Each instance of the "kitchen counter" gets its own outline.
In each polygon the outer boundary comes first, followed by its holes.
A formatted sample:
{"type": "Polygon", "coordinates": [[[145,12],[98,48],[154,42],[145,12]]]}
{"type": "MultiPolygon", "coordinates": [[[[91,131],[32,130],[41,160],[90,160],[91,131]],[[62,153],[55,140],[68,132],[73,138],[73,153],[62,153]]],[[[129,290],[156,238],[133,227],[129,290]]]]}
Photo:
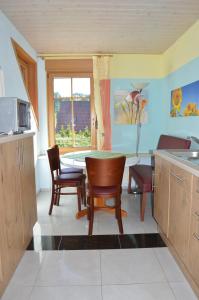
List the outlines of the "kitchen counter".
{"type": "Polygon", "coordinates": [[[158,230],[192,287],[199,299],[199,232],[199,176],[199,150],[159,150],[155,152],[154,192],[154,216],[158,224],[158,230]]]}
{"type": "MultiPolygon", "coordinates": [[[[179,167],[193,174],[194,175],[199,177],[199,164],[193,162],[195,161],[190,161],[179,156],[178,157],[178,153],[187,153],[192,152],[195,150],[157,150],[153,153],[165,159],[179,167]],[[175,151],[177,153],[174,155],[175,151]]],[[[199,150],[196,150],[194,151],[199,151],[199,150]]]]}
{"type": "Polygon", "coordinates": [[[21,134],[5,135],[0,135],[0,144],[6,143],[14,141],[19,140],[30,137],[35,135],[35,133],[33,132],[26,132],[21,134]]]}

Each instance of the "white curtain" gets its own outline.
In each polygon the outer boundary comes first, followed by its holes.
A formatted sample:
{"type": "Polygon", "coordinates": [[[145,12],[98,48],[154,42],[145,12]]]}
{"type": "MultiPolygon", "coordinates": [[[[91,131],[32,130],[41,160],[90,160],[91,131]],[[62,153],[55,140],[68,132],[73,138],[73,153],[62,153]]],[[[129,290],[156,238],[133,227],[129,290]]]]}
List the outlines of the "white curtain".
{"type": "Polygon", "coordinates": [[[103,148],[104,134],[104,130],[102,114],[102,105],[100,91],[100,80],[105,79],[109,79],[110,77],[110,73],[109,75],[110,69],[110,56],[93,56],[93,67],[94,87],[94,98],[95,108],[97,119],[98,124],[97,135],[97,149],[100,150],[103,148]]]}

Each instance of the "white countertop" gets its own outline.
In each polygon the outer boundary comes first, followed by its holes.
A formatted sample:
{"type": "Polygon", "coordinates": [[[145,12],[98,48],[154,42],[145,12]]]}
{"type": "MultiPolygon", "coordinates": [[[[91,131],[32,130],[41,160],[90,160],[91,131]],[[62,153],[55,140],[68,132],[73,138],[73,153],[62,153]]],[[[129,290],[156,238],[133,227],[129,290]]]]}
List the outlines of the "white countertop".
{"type": "MultiPolygon", "coordinates": [[[[163,158],[181,168],[193,174],[194,175],[199,177],[199,165],[195,164],[184,159],[176,156],[168,152],[173,150],[166,151],[168,150],[157,150],[153,153],[163,158]]],[[[189,150],[185,151],[181,150],[176,150],[177,153],[178,152],[191,152],[194,150],[189,150]]],[[[175,151],[175,150],[173,151],[174,153],[175,151]]]]}
{"type": "Polygon", "coordinates": [[[35,135],[35,133],[33,132],[26,132],[22,134],[8,135],[0,135],[0,144],[6,143],[22,139],[30,137],[35,135]]]}

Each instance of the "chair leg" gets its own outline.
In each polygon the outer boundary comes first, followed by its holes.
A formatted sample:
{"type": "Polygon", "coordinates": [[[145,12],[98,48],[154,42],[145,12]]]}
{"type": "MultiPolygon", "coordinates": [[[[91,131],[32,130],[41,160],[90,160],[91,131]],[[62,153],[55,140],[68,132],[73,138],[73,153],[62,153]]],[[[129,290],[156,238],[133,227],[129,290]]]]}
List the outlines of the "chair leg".
{"type": "Polygon", "coordinates": [[[87,200],[87,220],[90,220],[91,213],[90,208],[90,198],[88,195],[87,200]]]}
{"type": "Polygon", "coordinates": [[[129,169],[129,176],[128,187],[128,191],[127,189],[129,195],[130,194],[132,193],[131,182],[132,176],[130,168],[129,169]]]}
{"type": "Polygon", "coordinates": [[[82,194],[82,190],[81,186],[78,186],[77,189],[78,204],[78,212],[82,211],[81,210],[81,204],[82,194]]]}
{"type": "Polygon", "coordinates": [[[115,218],[118,219],[118,211],[116,207],[115,208],[115,218]]]}
{"type": "Polygon", "coordinates": [[[83,180],[82,178],[81,185],[81,204],[84,204],[84,200],[83,189],[83,180]]]}
{"type": "Polygon", "coordinates": [[[49,209],[49,215],[53,214],[52,213],[52,211],[55,199],[56,196],[55,193],[54,185],[52,188],[51,201],[49,209]]]}
{"type": "Polygon", "coordinates": [[[82,182],[82,203],[86,208],[86,188],[85,179],[83,179],[82,182]]]}
{"type": "Polygon", "coordinates": [[[93,228],[94,214],[94,198],[92,197],[90,197],[90,214],[89,223],[89,227],[88,234],[89,236],[92,235],[93,228]]]}
{"type": "Polygon", "coordinates": [[[154,217],[154,194],[152,191],[151,196],[151,203],[152,213],[152,217],[154,217]]]}
{"type": "Polygon", "coordinates": [[[56,202],[55,205],[59,206],[60,202],[60,197],[61,187],[58,187],[57,190],[55,202],[56,202]]]}
{"type": "Polygon", "coordinates": [[[142,193],[140,197],[141,197],[140,200],[140,217],[141,221],[144,221],[145,210],[147,201],[147,193],[142,193]]]}
{"type": "Polygon", "coordinates": [[[121,196],[119,196],[118,198],[117,196],[116,202],[117,200],[116,207],[116,212],[118,224],[120,234],[123,234],[123,226],[122,222],[121,209],[121,196]]]}

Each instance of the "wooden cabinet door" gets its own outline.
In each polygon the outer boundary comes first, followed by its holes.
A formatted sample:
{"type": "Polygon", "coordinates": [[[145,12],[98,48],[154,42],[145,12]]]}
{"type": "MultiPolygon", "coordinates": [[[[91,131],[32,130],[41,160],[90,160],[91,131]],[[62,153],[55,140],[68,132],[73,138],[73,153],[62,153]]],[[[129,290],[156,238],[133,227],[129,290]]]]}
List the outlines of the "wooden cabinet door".
{"type": "Polygon", "coordinates": [[[33,145],[33,141],[32,136],[31,138],[27,138],[20,141],[19,147],[20,157],[21,157],[20,164],[20,184],[21,182],[20,190],[22,206],[22,215],[23,235],[23,243],[25,248],[32,237],[32,230],[37,218],[36,207],[36,199],[35,184],[34,161],[33,145]]]}
{"type": "Polygon", "coordinates": [[[1,222],[0,231],[0,295],[1,297],[1,292],[4,288],[5,284],[5,281],[8,276],[8,270],[6,266],[9,264],[8,252],[8,248],[6,236],[5,232],[4,215],[4,206],[3,201],[4,203],[3,192],[3,163],[2,165],[3,160],[3,156],[2,145],[0,145],[0,191],[0,218],[1,222]]]}
{"type": "MultiPolygon", "coordinates": [[[[0,203],[0,214],[1,218],[0,235],[0,296],[6,285],[10,277],[10,274],[13,270],[13,266],[12,262],[9,257],[9,249],[7,241],[6,232],[6,228],[2,221],[2,206],[0,203]]],[[[1,190],[1,186],[0,184],[0,188],[1,190]]],[[[2,200],[1,198],[0,201],[2,200]]]]}
{"type": "Polygon", "coordinates": [[[36,221],[36,205],[35,182],[34,168],[33,145],[32,137],[16,141],[0,144],[0,222],[1,220],[0,229],[0,296],[8,283],[12,275],[32,236],[32,230],[33,226],[36,221]]]}
{"type": "Polygon", "coordinates": [[[7,143],[1,145],[1,153],[2,157],[1,164],[1,193],[2,195],[1,222],[3,230],[2,235],[3,235],[4,243],[2,246],[9,260],[7,263],[6,268],[10,275],[14,271],[18,261],[23,253],[22,242],[23,238],[22,219],[22,210],[20,198],[20,178],[19,174],[20,160],[18,141],[15,141],[7,143]]]}
{"type": "Polygon", "coordinates": [[[181,258],[184,263],[187,263],[188,249],[189,228],[190,224],[190,219],[191,197],[191,189],[192,175],[184,170],[176,166],[171,165],[170,176],[170,197],[169,220],[169,226],[168,237],[173,246],[181,258]]]}
{"type": "Polygon", "coordinates": [[[190,230],[189,249],[189,269],[191,274],[197,285],[199,285],[199,178],[195,177],[194,176],[193,185],[193,191],[192,206],[191,225],[190,230]]]}
{"type": "Polygon", "coordinates": [[[157,156],[155,158],[155,162],[154,183],[155,184],[154,191],[154,216],[161,229],[163,233],[167,236],[168,232],[168,225],[169,203],[169,169],[170,165],[167,161],[157,156]]]}

